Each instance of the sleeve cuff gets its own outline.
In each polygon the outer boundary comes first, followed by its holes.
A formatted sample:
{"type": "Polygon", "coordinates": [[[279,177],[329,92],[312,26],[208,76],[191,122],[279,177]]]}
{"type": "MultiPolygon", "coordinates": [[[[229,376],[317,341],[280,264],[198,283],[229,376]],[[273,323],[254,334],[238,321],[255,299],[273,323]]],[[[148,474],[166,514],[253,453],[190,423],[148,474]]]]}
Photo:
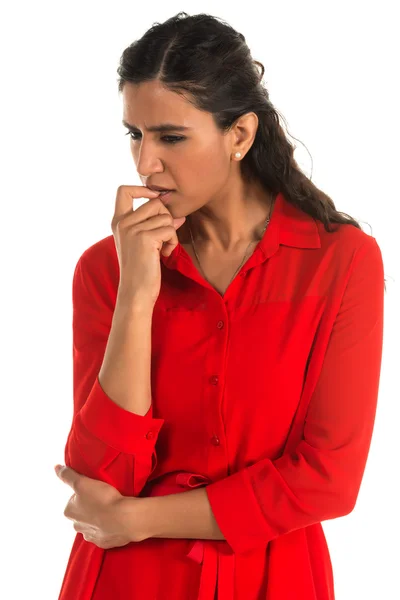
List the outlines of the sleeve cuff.
{"type": "Polygon", "coordinates": [[[126,410],[109,398],[102,388],[97,376],[87,400],[79,412],[83,425],[95,436],[108,445],[121,452],[132,454],[153,453],[159,432],[164,423],[164,419],[158,418],[153,418],[152,404],[145,415],[139,415],[126,410]]]}
{"type": "Polygon", "coordinates": [[[245,468],[233,474],[206,486],[206,490],[213,514],[224,537],[234,553],[244,553],[267,545],[268,541],[277,536],[266,521],[255,496],[249,476],[245,468]]]}

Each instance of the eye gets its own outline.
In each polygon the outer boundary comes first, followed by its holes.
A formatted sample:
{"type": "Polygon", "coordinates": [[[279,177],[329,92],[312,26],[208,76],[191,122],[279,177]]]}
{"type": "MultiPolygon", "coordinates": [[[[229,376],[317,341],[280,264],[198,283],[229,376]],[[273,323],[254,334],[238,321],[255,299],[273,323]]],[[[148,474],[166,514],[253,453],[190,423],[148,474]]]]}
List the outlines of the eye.
{"type": "MultiPolygon", "coordinates": [[[[166,143],[170,144],[174,144],[181,141],[185,139],[185,137],[183,136],[163,136],[161,139],[166,143]]],[[[137,141],[138,139],[139,138],[133,136],[141,135],[140,134],[139,132],[128,131],[125,135],[130,135],[130,136],[133,141],[137,141]]]]}

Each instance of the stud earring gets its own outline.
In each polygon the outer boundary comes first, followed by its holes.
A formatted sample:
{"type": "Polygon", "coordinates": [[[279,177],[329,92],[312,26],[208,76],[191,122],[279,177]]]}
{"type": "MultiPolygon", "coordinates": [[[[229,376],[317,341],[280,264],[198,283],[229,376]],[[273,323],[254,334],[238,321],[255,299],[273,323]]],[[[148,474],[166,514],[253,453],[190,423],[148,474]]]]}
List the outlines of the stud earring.
{"type": "Polygon", "coordinates": [[[236,158],[240,158],[241,157],[241,153],[240,152],[236,152],[235,155],[236,158]]]}

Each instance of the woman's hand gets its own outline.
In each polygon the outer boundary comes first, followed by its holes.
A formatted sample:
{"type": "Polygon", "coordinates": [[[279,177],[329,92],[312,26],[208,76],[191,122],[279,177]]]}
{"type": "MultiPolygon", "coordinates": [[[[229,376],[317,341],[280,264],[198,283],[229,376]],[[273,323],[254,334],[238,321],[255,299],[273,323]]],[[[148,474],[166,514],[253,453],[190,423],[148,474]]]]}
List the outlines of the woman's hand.
{"type": "Polygon", "coordinates": [[[75,493],[71,497],[64,511],[64,515],[73,522],[74,529],[78,532],[82,533],[85,540],[93,543],[99,547],[105,549],[124,546],[132,542],[142,541],[148,537],[142,530],[142,520],[140,519],[139,506],[141,498],[123,496],[112,486],[104,482],[84,476],[75,471],[71,467],[57,465],[54,470],[60,479],[72,487],[75,493]]]}
{"type": "Polygon", "coordinates": [[[133,300],[143,302],[145,306],[153,307],[160,293],[161,281],[160,253],[168,257],[179,243],[176,231],[185,221],[185,217],[173,218],[170,212],[161,199],[159,192],[154,192],[144,186],[134,186],[120,185],[117,191],[114,215],[111,224],[119,265],[119,279],[118,296],[124,296],[124,302],[133,300]],[[134,199],[140,197],[150,199],[133,211],[132,204],[134,199]]]}

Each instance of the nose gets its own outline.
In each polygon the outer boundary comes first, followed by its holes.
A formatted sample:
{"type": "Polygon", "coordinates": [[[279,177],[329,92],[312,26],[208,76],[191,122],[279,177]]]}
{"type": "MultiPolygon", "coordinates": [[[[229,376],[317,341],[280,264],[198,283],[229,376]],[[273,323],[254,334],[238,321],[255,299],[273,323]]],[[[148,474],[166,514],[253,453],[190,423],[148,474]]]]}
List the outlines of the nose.
{"type": "Polygon", "coordinates": [[[142,140],[139,150],[133,151],[133,155],[136,165],[136,169],[141,179],[145,182],[152,174],[165,172],[162,161],[154,146],[144,144],[142,140]]]}

